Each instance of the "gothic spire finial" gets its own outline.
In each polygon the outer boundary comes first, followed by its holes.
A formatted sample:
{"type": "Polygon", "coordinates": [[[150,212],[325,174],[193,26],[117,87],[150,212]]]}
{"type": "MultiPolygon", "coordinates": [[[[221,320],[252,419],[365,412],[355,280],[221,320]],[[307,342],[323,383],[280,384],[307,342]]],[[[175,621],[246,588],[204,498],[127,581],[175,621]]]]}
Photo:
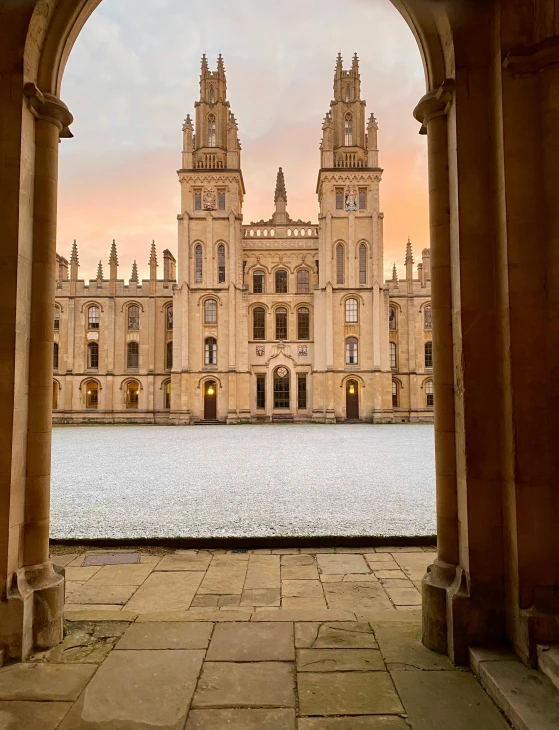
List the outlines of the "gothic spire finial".
{"type": "Polygon", "coordinates": [[[157,258],[155,240],[153,240],[151,246],[149,263],[151,267],[152,263],[153,264],[157,265],[157,258]]]}
{"type": "Polygon", "coordinates": [[[378,129],[378,123],[375,116],[373,112],[371,112],[368,123],[368,128],[374,128],[378,129]]]}
{"type": "Polygon", "coordinates": [[[118,265],[118,261],[116,243],[114,239],[113,239],[111,247],[109,261],[109,265],[118,265]]]}
{"type": "Polygon", "coordinates": [[[352,61],[352,65],[354,69],[358,69],[359,65],[359,59],[356,51],[354,53],[352,61]]]}
{"type": "Polygon", "coordinates": [[[394,284],[398,285],[398,276],[396,264],[394,263],[393,267],[392,280],[394,284]]]}
{"type": "Polygon", "coordinates": [[[406,255],[405,262],[406,266],[409,263],[413,263],[412,245],[409,235],[408,237],[408,241],[406,245],[406,255]]]}
{"type": "Polygon", "coordinates": [[[136,260],[134,260],[130,280],[130,282],[133,282],[138,283],[138,275],[137,264],[136,260]]]}
{"type": "Polygon", "coordinates": [[[100,260],[98,265],[97,276],[97,281],[102,281],[103,279],[103,274],[102,261],[100,260]]]}
{"type": "Polygon", "coordinates": [[[201,62],[201,66],[202,74],[208,72],[208,67],[206,53],[204,52],[202,56],[201,62]]]}
{"type": "Polygon", "coordinates": [[[74,240],[72,246],[70,259],[70,263],[77,264],[79,264],[79,261],[77,243],[75,239],[74,240]]]}
{"type": "Polygon", "coordinates": [[[287,203],[287,196],[283,171],[280,166],[277,175],[276,185],[275,192],[274,201],[277,202],[280,197],[287,203]]]}
{"type": "Polygon", "coordinates": [[[338,68],[342,68],[343,64],[343,61],[341,51],[339,51],[337,56],[337,60],[336,65],[338,68]]]}
{"type": "Polygon", "coordinates": [[[183,124],[182,131],[191,130],[193,129],[192,121],[190,115],[191,114],[187,114],[183,124]]]}
{"type": "Polygon", "coordinates": [[[225,76],[225,71],[223,58],[221,53],[220,52],[218,56],[217,65],[218,73],[223,76],[225,76]]]}

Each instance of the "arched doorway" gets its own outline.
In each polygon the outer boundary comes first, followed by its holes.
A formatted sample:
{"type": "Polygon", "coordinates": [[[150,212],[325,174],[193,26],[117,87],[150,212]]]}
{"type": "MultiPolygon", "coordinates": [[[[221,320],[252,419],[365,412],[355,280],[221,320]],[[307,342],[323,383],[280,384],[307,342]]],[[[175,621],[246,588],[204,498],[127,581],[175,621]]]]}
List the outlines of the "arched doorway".
{"type": "Polygon", "coordinates": [[[86,409],[98,409],[98,386],[97,382],[93,381],[88,381],[86,388],[86,409]]]}
{"type": "Polygon", "coordinates": [[[284,366],[279,366],[274,372],[274,379],[273,383],[274,387],[274,409],[290,409],[290,374],[288,369],[284,366]]]}
{"type": "Polygon", "coordinates": [[[217,385],[215,381],[211,380],[204,383],[204,420],[217,420],[217,385]]]}
{"type": "Polygon", "coordinates": [[[348,380],[346,383],[346,420],[359,420],[359,385],[357,380],[348,380]]]}

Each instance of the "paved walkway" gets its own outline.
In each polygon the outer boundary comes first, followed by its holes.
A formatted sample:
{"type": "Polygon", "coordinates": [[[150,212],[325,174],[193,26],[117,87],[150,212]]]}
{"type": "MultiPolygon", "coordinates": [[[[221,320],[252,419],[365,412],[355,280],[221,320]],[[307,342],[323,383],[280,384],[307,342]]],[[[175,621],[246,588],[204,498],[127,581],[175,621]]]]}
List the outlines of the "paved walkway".
{"type": "Polygon", "coordinates": [[[416,548],[231,550],[126,551],[123,565],[90,565],[105,560],[101,550],[53,556],[56,564],[65,566],[67,581],[66,634],[63,644],[24,663],[0,669],[0,730],[410,730],[506,730],[506,723],[469,670],[454,669],[446,657],[430,652],[420,643],[421,626],[419,582],[433,556],[431,550],[416,548]]]}

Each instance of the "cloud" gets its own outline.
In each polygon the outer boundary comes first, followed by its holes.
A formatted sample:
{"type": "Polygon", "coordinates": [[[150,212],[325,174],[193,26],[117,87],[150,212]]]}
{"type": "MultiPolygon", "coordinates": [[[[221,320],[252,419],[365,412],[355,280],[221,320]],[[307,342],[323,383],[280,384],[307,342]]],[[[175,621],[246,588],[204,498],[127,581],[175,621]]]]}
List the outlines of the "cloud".
{"type": "Polygon", "coordinates": [[[242,146],[242,164],[247,192],[244,208],[245,221],[266,218],[271,214],[277,166],[285,167],[291,216],[316,220],[318,207],[315,191],[322,120],[331,99],[335,57],[340,49],[347,63],[355,50],[360,56],[363,97],[380,122],[380,161],[385,170],[381,192],[385,221],[385,268],[388,273],[393,260],[402,265],[406,238],[411,235],[417,253],[428,244],[426,148],[411,111],[426,89],[419,51],[409,28],[388,0],[349,0],[342,5],[332,0],[285,0],[281,3],[218,0],[205,4],[182,0],[103,0],[78,38],[65,73],[62,95],[75,116],[74,139],[61,145],[59,252],[68,254],[72,239],[78,239],[83,277],[94,276],[99,258],[106,262],[111,240],[116,237],[124,276],[137,257],[141,275],[146,275],[150,241],[155,237],[160,251],[167,246],[176,252],[176,215],[179,210],[179,189],[175,171],[180,166],[181,122],[198,97],[200,55],[205,51],[212,64],[220,51],[224,55],[228,81],[228,96],[239,123],[242,146]]]}

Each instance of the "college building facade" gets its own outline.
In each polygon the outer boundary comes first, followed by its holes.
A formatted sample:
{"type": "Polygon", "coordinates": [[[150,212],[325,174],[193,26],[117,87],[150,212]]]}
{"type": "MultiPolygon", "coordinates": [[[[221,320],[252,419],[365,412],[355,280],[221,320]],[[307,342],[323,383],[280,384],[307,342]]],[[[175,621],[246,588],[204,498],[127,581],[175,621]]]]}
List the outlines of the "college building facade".
{"type": "Polygon", "coordinates": [[[286,185],[282,169],[278,170],[272,218],[245,225],[242,218],[244,189],[238,128],[226,97],[226,77],[221,55],[215,71],[210,71],[204,55],[194,121],[187,115],[183,128],[182,166],[178,173],[181,190],[177,259],[169,250],[163,251],[163,278],[158,277],[159,262],[154,242],[150,250],[150,279],[139,281],[135,262],[128,284],[118,277],[118,257],[115,241],[110,250],[108,279],[100,261],[96,279],[80,280],[78,250],[75,242],[69,260],[59,255],[56,291],[53,400],[54,422],[131,422],[181,424],[206,422],[315,421],[417,422],[433,420],[433,396],[430,250],[425,248],[415,268],[410,240],[405,251],[406,278],[399,280],[395,265],[391,280],[383,280],[383,221],[379,193],[382,174],[378,159],[378,126],[373,113],[367,120],[360,92],[359,62],[355,54],[350,70],[344,70],[340,54],[336,64],[333,99],[324,120],[317,187],[319,223],[292,220],[287,211],[286,185]]]}

